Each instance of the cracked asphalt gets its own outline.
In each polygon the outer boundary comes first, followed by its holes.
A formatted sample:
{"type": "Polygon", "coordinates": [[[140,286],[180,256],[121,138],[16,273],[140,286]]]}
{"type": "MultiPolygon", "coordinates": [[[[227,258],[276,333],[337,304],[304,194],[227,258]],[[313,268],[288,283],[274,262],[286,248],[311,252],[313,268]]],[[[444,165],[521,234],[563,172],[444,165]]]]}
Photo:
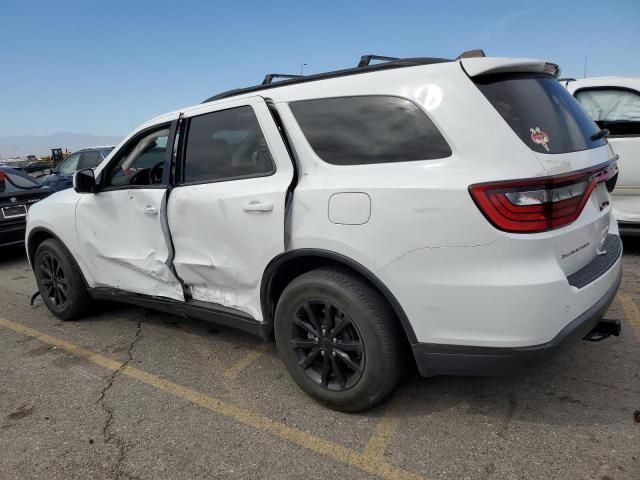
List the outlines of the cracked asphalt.
{"type": "Polygon", "coordinates": [[[310,400],[291,382],[272,345],[263,345],[259,339],[224,327],[128,306],[103,305],[95,315],[79,322],[61,322],[49,313],[38,298],[32,308],[28,301],[37,288],[21,248],[0,250],[0,479],[127,479],[370,478],[493,479],[640,479],[640,424],[633,419],[640,406],[640,240],[625,240],[623,289],[606,316],[623,320],[623,335],[598,343],[582,343],[545,365],[518,376],[495,378],[421,378],[411,372],[390,402],[366,414],[350,415],[327,410],[310,400]]]}

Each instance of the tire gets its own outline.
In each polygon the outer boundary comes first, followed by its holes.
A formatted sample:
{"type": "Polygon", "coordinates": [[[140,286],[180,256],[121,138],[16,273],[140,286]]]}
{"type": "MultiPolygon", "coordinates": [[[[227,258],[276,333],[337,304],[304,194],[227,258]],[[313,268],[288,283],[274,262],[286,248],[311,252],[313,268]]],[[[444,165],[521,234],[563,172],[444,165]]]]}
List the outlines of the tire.
{"type": "Polygon", "coordinates": [[[62,243],[56,239],[47,239],[40,244],[35,252],[33,267],[39,291],[45,304],[54,315],[63,320],[76,320],[86,315],[90,310],[93,302],[86,288],[83,276],[72,255],[62,243]]]}
{"type": "Polygon", "coordinates": [[[357,276],[339,269],[322,268],[308,272],[294,279],[284,290],[278,302],[275,315],[275,331],[276,343],[281,357],[288,371],[300,388],[316,400],[332,409],[347,412],[356,412],[369,409],[386,399],[397,385],[403,372],[402,333],[393,312],[380,294],[357,276]],[[328,304],[329,319],[325,316],[328,304]]]}

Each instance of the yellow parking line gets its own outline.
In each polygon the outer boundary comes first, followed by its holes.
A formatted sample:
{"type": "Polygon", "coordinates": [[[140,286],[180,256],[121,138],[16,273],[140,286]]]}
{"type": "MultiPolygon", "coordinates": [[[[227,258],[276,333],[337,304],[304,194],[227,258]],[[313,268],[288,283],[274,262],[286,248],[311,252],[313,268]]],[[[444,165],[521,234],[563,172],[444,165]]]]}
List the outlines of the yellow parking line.
{"type": "Polygon", "coordinates": [[[370,456],[310,434],[246,409],[219,400],[187,387],[172,382],[134,367],[126,366],[122,367],[122,363],[95,353],[66,341],[46,334],[21,324],[0,317],[0,326],[33,338],[71,353],[112,371],[122,368],[120,373],[188,401],[199,406],[248,426],[252,427],[305,448],[373,475],[389,480],[422,479],[420,476],[383,461],[372,462],[370,456]]]}
{"type": "Polygon", "coordinates": [[[267,349],[267,344],[261,345],[256,348],[252,350],[240,360],[222,372],[224,376],[229,379],[236,379],[243,370],[244,370],[264,354],[267,349]]]}
{"type": "Polygon", "coordinates": [[[369,458],[373,461],[382,461],[386,450],[394,437],[400,421],[399,411],[397,407],[397,401],[394,399],[387,408],[378,424],[375,432],[366,445],[363,455],[369,458]]]}
{"type": "Polygon", "coordinates": [[[637,336],[640,338],[640,312],[635,302],[630,295],[623,291],[619,290],[617,295],[622,305],[626,319],[631,326],[637,336]]]}

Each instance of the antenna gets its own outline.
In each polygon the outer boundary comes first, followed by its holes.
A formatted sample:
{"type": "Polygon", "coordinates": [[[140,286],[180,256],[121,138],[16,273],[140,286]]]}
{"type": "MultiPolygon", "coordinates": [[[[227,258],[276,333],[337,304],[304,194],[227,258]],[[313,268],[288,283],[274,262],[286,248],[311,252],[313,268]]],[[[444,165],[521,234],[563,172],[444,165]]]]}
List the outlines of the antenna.
{"type": "Polygon", "coordinates": [[[587,72],[588,58],[590,57],[586,56],[584,58],[584,65],[583,78],[586,78],[587,76],[587,72]]]}

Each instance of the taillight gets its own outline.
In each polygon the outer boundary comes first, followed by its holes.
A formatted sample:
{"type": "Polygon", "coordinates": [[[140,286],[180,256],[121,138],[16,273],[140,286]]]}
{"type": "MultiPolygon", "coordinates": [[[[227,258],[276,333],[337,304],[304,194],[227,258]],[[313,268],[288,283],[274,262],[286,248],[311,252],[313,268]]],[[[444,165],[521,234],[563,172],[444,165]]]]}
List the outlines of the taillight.
{"type": "Polygon", "coordinates": [[[579,172],[561,175],[522,180],[494,182],[473,185],[468,188],[472,197],[486,218],[498,229],[509,232],[522,233],[534,233],[556,229],[570,224],[579,217],[591,193],[598,183],[607,181],[618,175],[615,160],[600,166],[579,172]]]}
{"type": "Polygon", "coordinates": [[[1,168],[0,170],[0,191],[4,191],[5,189],[5,184],[6,176],[3,170],[1,168]]]}

